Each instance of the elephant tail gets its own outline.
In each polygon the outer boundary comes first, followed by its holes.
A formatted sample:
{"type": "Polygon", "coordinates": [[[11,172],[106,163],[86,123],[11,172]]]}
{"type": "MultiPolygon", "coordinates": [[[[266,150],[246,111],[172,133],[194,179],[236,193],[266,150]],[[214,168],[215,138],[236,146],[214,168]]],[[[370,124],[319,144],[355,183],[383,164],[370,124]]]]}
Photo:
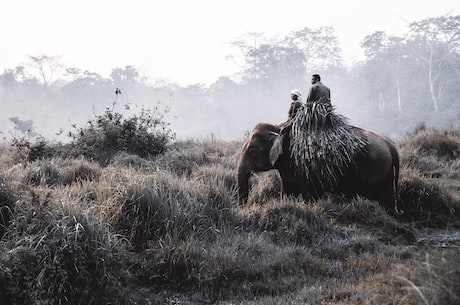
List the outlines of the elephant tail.
{"type": "Polygon", "coordinates": [[[400,165],[398,152],[397,151],[395,147],[393,147],[392,152],[392,158],[393,178],[393,182],[394,202],[394,209],[397,215],[401,215],[404,214],[404,211],[399,209],[398,203],[399,199],[399,190],[398,186],[399,180],[399,170],[400,165]]]}

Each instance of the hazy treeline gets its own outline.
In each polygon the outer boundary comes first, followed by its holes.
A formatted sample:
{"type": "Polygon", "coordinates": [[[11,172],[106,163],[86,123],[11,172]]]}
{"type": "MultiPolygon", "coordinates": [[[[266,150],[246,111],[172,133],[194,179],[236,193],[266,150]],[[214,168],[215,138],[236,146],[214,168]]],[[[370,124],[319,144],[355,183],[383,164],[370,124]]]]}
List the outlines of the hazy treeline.
{"type": "Polygon", "coordinates": [[[197,138],[240,139],[259,122],[280,123],[286,119],[291,88],[299,88],[305,96],[311,73],[321,73],[323,82],[331,88],[333,102],[338,112],[350,118],[350,123],[370,128],[391,136],[402,135],[422,123],[432,127],[450,127],[460,124],[460,36],[457,31],[460,26],[460,15],[424,19],[410,24],[406,35],[399,37],[388,36],[385,32],[374,32],[363,38],[362,45],[366,59],[346,67],[338,40],[332,27],[325,26],[315,29],[306,27],[277,38],[266,37],[262,34],[250,33],[232,44],[241,56],[242,69],[238,75],[222,76],[212,84],[207,85],[198,83],[184,87],[168,81],[149,81],[134,66],[118,67],[113,69],[109,77],[103,77],[95,72],[65,67],[60,57],[48,55],[29,56],[27,63],[4,71],[0,76],[0,130],[4,137],[9,137],[11,132],[26,132],[17,129],[20,125],[47,137],[52,137],[61,130],[65,133],[72,125],[85,123],[94,113],[101,113],[108,107],[123,107],[128,103],[150,108],[159,107],[168,111],[167,117],[178,138],[197,138]],[[116,87],[121,90],[121,94],[115,94],[116,87]]]}

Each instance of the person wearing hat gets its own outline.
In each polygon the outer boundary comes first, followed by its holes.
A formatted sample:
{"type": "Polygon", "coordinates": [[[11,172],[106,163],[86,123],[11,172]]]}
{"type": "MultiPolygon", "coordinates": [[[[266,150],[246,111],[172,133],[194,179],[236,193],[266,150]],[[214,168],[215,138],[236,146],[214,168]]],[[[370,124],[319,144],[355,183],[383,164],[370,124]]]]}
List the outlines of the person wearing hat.
{"type": "Polygon", "coordinates": [[[292,101],[288,111],[288,120],[280,124],[281,130],[280,129],[281,140],[279,141],[283,141],[284,136],[289,132],[292,126],[292,120],[295,116],[298,110],[304,106],[304,104],[301,97],[301,93],[299,89],[294,89],[290,92],[290,96],[292,101]]]}
{"type": "Polygon", "coordinates": [[[299,89],[294,89],[290,92],[291,102],[288,112],[288,120],[278,125],[282,127],[287,127],[296,114],[299,109],[304,106],[301,96],[302,95],[299,89]]]}
{"type": "Polygon", "coordinates": [[[290,94],[292,102],[288,111],[288,122],[294,117],[297,112],[298,109],[303,106],[303,102],[301,97],[301,93],[300,90],[296,89],[293,89],[290,94]]]}

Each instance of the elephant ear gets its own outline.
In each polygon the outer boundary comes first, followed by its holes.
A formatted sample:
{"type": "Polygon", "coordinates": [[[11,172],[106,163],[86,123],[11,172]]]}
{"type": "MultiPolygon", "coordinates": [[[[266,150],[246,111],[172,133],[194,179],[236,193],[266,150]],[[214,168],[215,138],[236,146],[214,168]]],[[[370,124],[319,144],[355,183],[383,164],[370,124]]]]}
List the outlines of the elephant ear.
{"type": "Polygon", "coordinates": [[[282,143],[282,139],[280,135],[278,134],[273,134],[274,140],[273,139],[273,144],[269,152],[269,157],[270,163],[271,163],[273,167],[274,165],[277,160],[279,156],[279,155],[283,154],[282,143]]]}

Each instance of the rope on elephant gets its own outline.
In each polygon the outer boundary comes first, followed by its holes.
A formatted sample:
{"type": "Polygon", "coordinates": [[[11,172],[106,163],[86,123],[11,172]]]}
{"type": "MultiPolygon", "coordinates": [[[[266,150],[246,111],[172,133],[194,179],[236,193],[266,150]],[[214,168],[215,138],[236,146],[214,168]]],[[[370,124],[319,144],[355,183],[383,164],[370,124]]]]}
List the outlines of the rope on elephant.
{"type": "Polygon", "coordinates": [[[334,112],[334,107],[330,105],[321,103],[314,103],[306,105],[298,111],[293,121],[291,132],[290,148],[291,154],[297,168],[301,174],[314,179],[323,187],[333,190],[336,188],[338,175],[342,175],[342,170],[350,164],[353,160],[353,156],[361,151],[367,143],[360,133],[349,124],[347,118],[334,112]]]}

